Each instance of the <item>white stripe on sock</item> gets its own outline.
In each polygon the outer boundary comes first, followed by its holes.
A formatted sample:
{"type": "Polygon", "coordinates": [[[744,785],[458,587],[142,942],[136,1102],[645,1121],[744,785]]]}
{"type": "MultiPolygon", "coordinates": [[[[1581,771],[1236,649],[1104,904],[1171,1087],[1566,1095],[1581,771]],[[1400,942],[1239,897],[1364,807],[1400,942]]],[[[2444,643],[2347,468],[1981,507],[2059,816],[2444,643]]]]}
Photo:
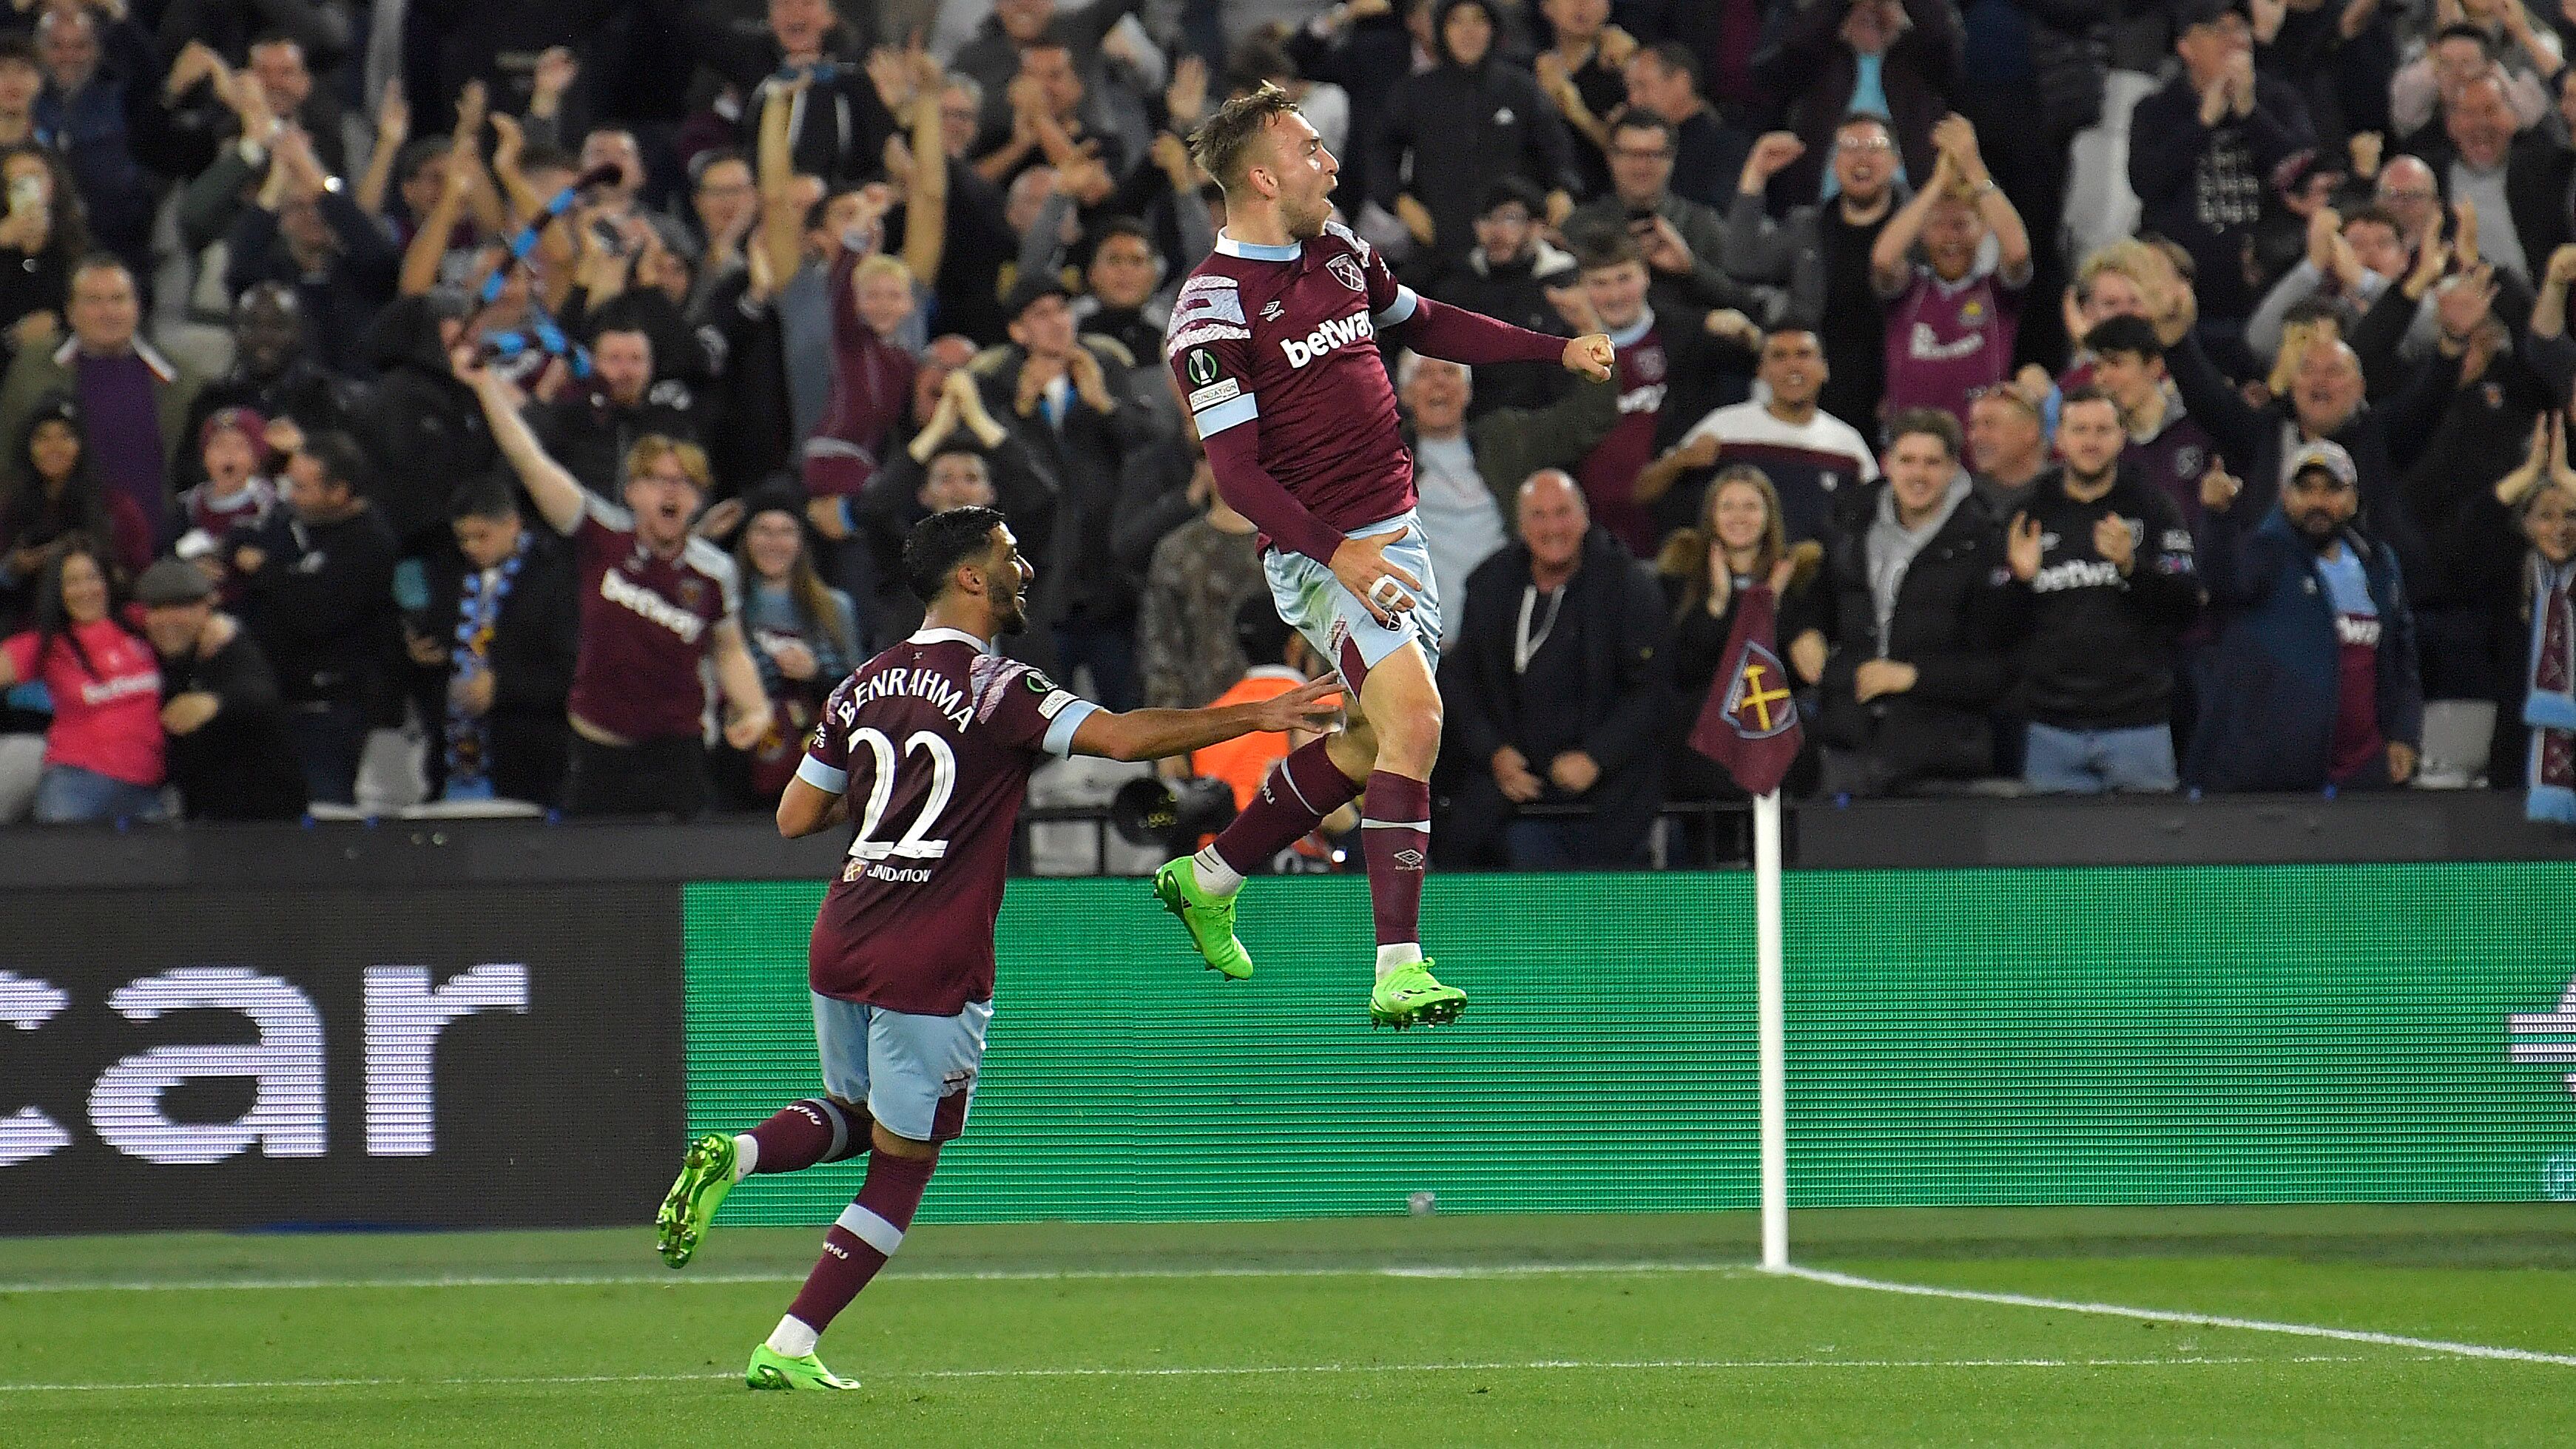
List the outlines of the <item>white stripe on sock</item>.
{"type": "Polygon", "coordinates": [[[1398,821],[1371,819],[1364,818],[1362,822],[1364,828],[1406,829],[1428,833],[1431,828],[1431,822],[1427,820],[1409,821],[1398,821]]]}
{"type": "Polygon", "coordinates": [[[905,1233],[872,1210],[854,1202],[837,1219],[837,1225],[889,1259],[898,1251],[905,1233]]]}
{"type": "Polygon", "coordinates": [[[1307,811],[1320,817],[1328,812],[1318,810],[1304,794],[1295,781],[1284,759],[1273,769],[1277,777],[1295,795],[1299,802],[1307,811]]]}
{"type": "Polygon", "coordinates": [[[813,1099],[831,1121],[833,1139],[825,1160],[834,1161],[841,1159],[849,1141],[849,1123],[837,1104],[828,1098],[813,1099]]]}

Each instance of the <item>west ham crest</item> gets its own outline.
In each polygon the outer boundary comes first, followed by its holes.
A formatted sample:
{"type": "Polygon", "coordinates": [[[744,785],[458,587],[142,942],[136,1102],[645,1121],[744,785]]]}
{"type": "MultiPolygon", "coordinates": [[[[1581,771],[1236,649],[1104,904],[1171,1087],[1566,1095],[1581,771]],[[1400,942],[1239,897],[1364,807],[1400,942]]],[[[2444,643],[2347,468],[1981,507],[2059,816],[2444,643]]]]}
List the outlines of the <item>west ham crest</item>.
{"type": "Polygon", "coordinates": [[[1722,706],[1738,735],[1747,740],[1761,740],[1782,734],[1798,722],[1787,670],[1773,651],[1756,642],[1747,641],[1741,669],[1730,685],[1722,706]]]}
{"type": "Polygon", "coordinates": [[[1646,347],[1632,354],[1635,368],[1640,378],[1649,383],[1659,382],[1664,378],[1666,361],[1662,347],[1646,347]]]}
{"type": "Polygon", "coordinates": [[[1327,261],[1327,269],[1333,277],[1354,291],[1365,291],[1366,283],[1364,276],[1357,262],[1347,255],[1337,255],[1327,261]]]}

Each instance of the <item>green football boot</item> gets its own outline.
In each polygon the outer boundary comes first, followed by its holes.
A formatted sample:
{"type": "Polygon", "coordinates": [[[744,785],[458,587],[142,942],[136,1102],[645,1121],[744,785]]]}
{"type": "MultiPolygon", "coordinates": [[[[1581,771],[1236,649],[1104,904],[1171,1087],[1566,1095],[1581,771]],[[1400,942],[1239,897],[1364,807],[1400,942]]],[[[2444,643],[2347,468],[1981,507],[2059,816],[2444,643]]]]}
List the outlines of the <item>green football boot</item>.
{"type": "Polygon", "coordinates": [[[738,1150],[731,1134],[709,1133],[696,1138],[688,1148],[683,1167],[657,1213],[657,1249],[669,1268],[684,1268],[704,1240],[719,1205],[734,1184],[738,1150]]]}
{"type": "Polygon", "coordinates": [[[792,1358],[779,1354],[764,1343],[755,1349],[745,1373],[745,1383],[752,1390],[797,1391],[849,1391],[861,1388],[858,1381],[836,1376],[813,1354],[792,1358]]]}
{"type": "Polygon", "coordinates": [[[1253,974],[1254,964],[1234,934],[1236,896],[1210,893],[1200,887],[1190,857],[1185,856],[1164,864],[1154,875],[1152,885],[1156,898],[1183,923],[1207,966],[1229,980],[1245,980],[1253,974]]]}
{"type": "Polygon", "coordinates": [[[1412,1025],[1435,1026],[1455,1021],[1466,1008],[1467,996],[1463,990],[1440,983],[1430,974],[1431,961],[1427,959],[1396,969],[1375,984],[1370,1003],[1371,1024],[1402,1030],[1412,1025]]]}

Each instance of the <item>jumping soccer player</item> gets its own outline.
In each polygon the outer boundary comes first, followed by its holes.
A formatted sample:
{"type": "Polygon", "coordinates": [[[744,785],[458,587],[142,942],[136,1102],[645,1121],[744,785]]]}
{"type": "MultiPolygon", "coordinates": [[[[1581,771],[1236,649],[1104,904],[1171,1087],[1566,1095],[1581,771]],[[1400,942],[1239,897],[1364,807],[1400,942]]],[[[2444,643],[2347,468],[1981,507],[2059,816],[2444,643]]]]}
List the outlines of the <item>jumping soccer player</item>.
{"type": "Polygon", "coordinates": [[[998,511],[960,507],[925,518],[909,535],[902,558],[908,584],[929,603],[922,630],[858,668],[832,695],[776,816],[781,834],[794,839],[857,817],[846,862],[826,897],[811,935],[809,984],[826,1095],[796,1102],[743,1135],[707,1134],[695,1140],[656,1220],[661,1255],[675,1269],[691,1260],[727,1191],[746,1174],[787,1172],[870,1153],[861,1193],[826,1234],[823,1255],[774,1332],[753,1354],[745,1378],[752,1389],[851,1389],[816,1358],[817,1337],[897,1250],[921,1200],[943,1142],[960,1136],[973,1103],[995,985],[994,931],[1013,834],[1031,772],[1044,756],[1080,753],[1128,761],[1167,758],[1252,733],[1321,728],[1337,711],[1329,678],[1259,702],[1217,709],[1108,713],[994,651],[996,638],[1026,628],[1026,594],[1035,575],[998,511]]]}
{"type": "Polygon", "coordinates": [[[1283,90],[1269,84],[1224,104],[1190,141],[1192,156],[1225,190],[1226,224],[1211,255],[1183,283],[1170,317],[1165,356],[1180,382],[1223,498],[1265,533],[1265,575],[1281,617],[1305,636],[1351,687],[1359,707],[1348,727],[1295,751],[1272,770],[1259,795],[1206,850],[1165,864],[1154,877],[1155,895],[1182,920],[1209,967],[1238,980],[1254,967],[1234,933],[1235,896],[1245,878],[1365,789],[1362,835],[1378,945],[1371,1021],[1396,1028],[1454,1021],[1466,1004],[1465,992],[1435,980],[1419,945],[1418,910],[1429,849],[1429,782],[1443,721],[1430,652],[1439,637],[1439,606],[1393,389],[1376,345],[1378,329],[1403,325],[1406,345],[1419,354],[1472,365],[1550,359],[1598,381],[1616,361],[1607,335],[1562,340],[1418,297],[1368,244],[1329,217],[1338,164],[1283,90]]]}

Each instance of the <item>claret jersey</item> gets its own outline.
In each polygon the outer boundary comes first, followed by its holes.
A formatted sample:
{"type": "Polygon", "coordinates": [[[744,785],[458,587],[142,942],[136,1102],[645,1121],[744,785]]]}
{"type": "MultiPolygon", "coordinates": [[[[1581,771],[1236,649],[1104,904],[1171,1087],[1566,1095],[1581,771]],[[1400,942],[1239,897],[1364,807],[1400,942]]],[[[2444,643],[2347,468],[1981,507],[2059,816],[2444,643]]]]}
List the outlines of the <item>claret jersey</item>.
{"type": "Polygon", "coordinates": [[[810,987],[819,994],[909,1013],[949,1016],[994,994],[994,935],[1015,827],[1031,772],[1047,757],[1069,755],[1075,729],[1099,707],[1059,688],[1040,671],[988,651],[983,641],[955,629],[927,628],[861,666],[833,692],[816,727],[798,778],[848,798],[853,840],[813,927],[810,987]]]}
{"type": "Polygon", "coordinates": [[[1422,304],[1411,289],[1397,282],[1380,253],[1339,223],[1328,223],[1320,237],[1287,246],[1260,246],[1220,235],[1216,250],[1193,270],[1177,294],[1166,336],[1166,356],[1203,439],[1252,422],[1258,423],[1258,462],[1307,510],[1342,533],[1400,516],[1415,505],[1411,456],[1402,443],[1395,392],[1376,345],[1378,331],[1408,321],[1422,304]]]}

